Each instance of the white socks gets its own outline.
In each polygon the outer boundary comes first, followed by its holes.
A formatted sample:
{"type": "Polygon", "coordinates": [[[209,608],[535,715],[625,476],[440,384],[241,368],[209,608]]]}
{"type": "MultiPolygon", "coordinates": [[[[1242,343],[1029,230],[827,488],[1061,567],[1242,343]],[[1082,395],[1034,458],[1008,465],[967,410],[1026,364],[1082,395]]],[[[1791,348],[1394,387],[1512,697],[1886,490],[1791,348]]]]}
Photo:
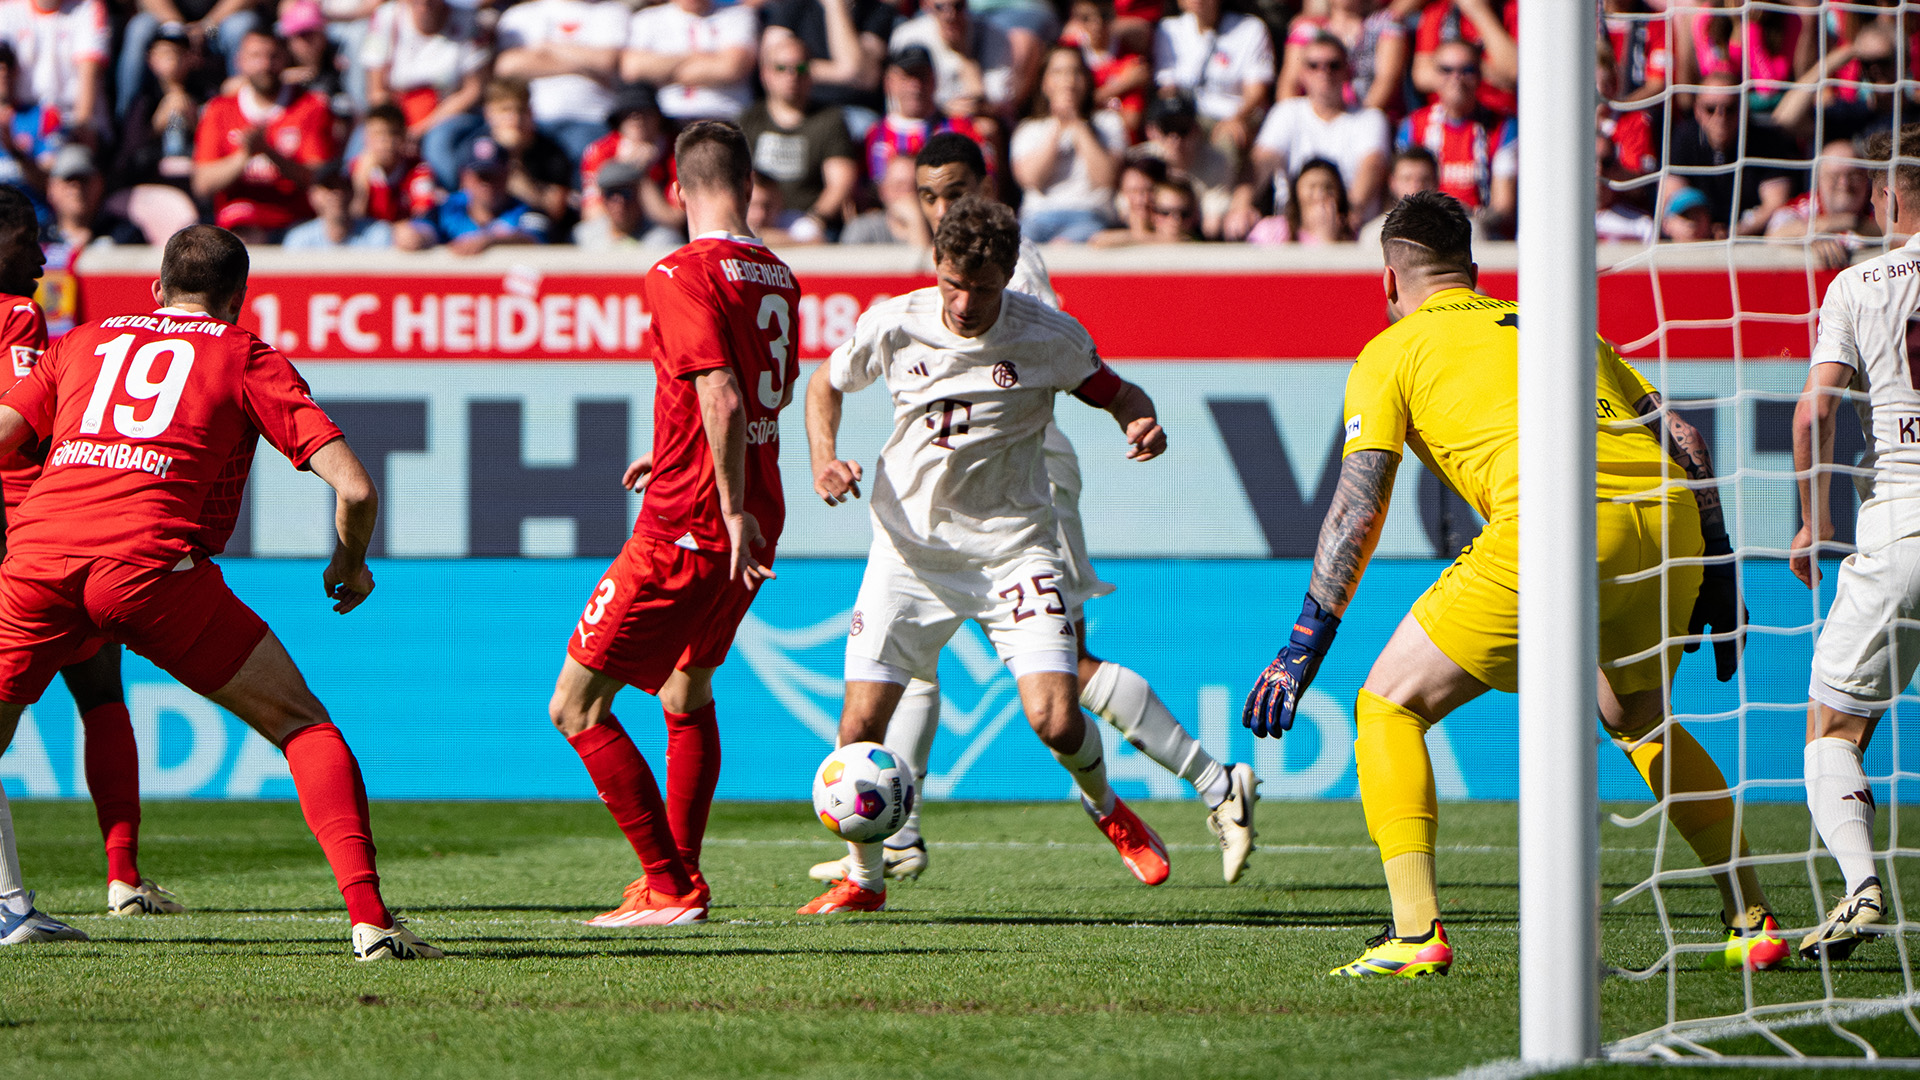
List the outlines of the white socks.
{"type": "Polygon", "coordinates": [[[857,843],[848,841],[850,870],[848,880],[865,889],[876,892],[884,891],[884,845],[880,843],[857,843]]]}
{"type": "Polygon", "coordinates": [[[1217,808],[1230,792],[1229,781],[1223,768],[1180,724],[1141,675],[1116,663],[1103,661],[1081,694],[1080,704],[1112,725],[1128,742],[1169,771],[1189,781],[1211,808],[1217,808]]]}
{"type": "Polygon", "coordinates": [[[26,895],[16,848],[13,820],[4,787],[0,785],[0,905],[17,914],[24,914],[26,910],[26,895]]]}
{"type": "Polygon", "coordinates": [[[1844,875],[1849,896],[1868,878],[1877,875],[1873,854],[1873,830],[1875,811],[1872,793],[1862,766],[1860,749],[1848,739],[1824,737],[1812,740],[1805,746],[1805,780],[1810,814],[1822,840],[1844,875]]]}
{"type": "Polygon", "coordinates": [[[889,722],[884,744],[911,762],[915,778],[917,794],[906,822],[899,831],[885,841],[885,846],[897,849],[911,847],[920,842],[920,816],[932,744],[938,729],[941,699],[938,684],[915,678],[910,681],[889,722]]]}
{"type": "Polygon", "coordinates": [[[1104,748],[1098,726],[1083,721],[1084,736],[1079,750],[1070,755],[1049,748],[1058,761],[1069,771],[1078,787],[1103,817],[1112,812],[1116,797],[1107,779],[1104,757],[1104,748]]]}

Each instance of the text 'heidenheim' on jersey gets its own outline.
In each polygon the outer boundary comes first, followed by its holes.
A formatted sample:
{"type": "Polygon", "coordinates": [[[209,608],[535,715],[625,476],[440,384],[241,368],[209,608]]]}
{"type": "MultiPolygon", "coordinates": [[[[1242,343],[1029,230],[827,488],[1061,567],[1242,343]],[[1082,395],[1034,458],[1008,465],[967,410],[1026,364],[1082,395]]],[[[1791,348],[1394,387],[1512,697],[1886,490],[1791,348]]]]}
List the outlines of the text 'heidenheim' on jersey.
{"type": "Polygon", "coordinates": [[[229,325],[210,318],[176,319],[159,315],[125,315],[102,320],[99,325],[104,329],[135,328],[165,335],[184,333],[198,333],[220,338],[229,329],[229,325]]]}
{"type": "Polygon", "coordinates": [[[64,442],[48,457],[48,468],[76,464],[115,469],[143,471],[165,479],[175,458],[151,449],[121,444],[110,444],[79,440],[64,442]]]}
{"type": "Polygon", "coordinates": [[[732,282],[750,282],[791,289],[798,289],[797,283],[790,269],[782,263],[767,263],[744,259],[721,259],[719,264],[726,279],[732,282]]]}

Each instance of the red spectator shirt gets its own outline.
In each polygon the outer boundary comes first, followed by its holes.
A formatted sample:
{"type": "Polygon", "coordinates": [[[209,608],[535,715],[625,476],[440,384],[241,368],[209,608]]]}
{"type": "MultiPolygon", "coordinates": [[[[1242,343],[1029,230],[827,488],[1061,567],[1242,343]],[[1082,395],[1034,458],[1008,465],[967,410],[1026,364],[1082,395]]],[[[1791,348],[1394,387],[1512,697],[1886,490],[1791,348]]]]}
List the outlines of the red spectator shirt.
{"type": "Polygon", "coordinates": [[[260,435],[302,469],[317,450],[343,435],[309,395],[308,386],[283,355],[240,327],[173,307],[149,314],[119,316],[79,326],[46,351],[40,363],[0,400],[17,411],[50,447],[42,475],[24,500],[8,534],[10,551],[103,558],[144,566],[173,567],[222,552],[235,526],[242,494],[260,435]]]}
{"type": "Polygon", "coordinates": [[[1418,144],[1433,153],[1438,163],[1438,189],[1460,200],[1470,209],[1478,209],[1488,203],[1495,155],[1515,137],[1515,126],[1512,120],[1503,121],[1485,112],[1466,119],[1453,119],[1437,104],[1419,109],[1402,122],[1397,142],[1399,150],[1418,144]]]}
{"type": "MultiPolygon", "coordinates": [[[[619,131],[613,131],[589,144],[581,154],[579,186],[582,195],[581,206],[583,211],[598,207],[604,199],[596,178],[600,168],[615,158],[618,152],[621,138],[619,131]]],[[[670,205],[679,205],[673,198],[669,186],[676,177],[674,161],[670,150],[657,154],[646,174],[662,191],[670,205]]]]}
{"type": "Polygon", "coordinates": [[[779,413],[792,395],[799,372],[796,336],[800,291],[791,269],[757,240],[709,232],[656,263],[643,279],[644,300],[653,317],[647,335],[656,371],[653,470],[635,528],[636,534],[709,551],[728,552],[730,545],[720,508],[713,461],[692,376],[730,368],[738,381],[746,417],[745,510],[754,516],[769,545],[778,540],[784,524],[784,501],[779,468],[779,413]]]}
{"type": "MultiPolygon", "coordinates": [[[[6,348],[6,366],[0,369],[0,392],[31,374],[48,345],[48,333],[43,313],[31,298],[0,294],[0,345],[6,348]]],[[[4,504],[9,522],[31,484],[40,474],[40,464],[33,459],[31,448],[23,447],[0,459],[0,488],[4,488],[4,504]]]]}
{"type": "MultiPolygon", "coordinates": [[[[1477,27],[1459,11],[1453,0],[1431,0],[1422,11],[1415,39],[1415,55],[1431,54],[1440,44],[1458,40],[1478,45],[1483,43],[1477,27]]],[[[1506,117],[1515,114],[1517,100],[1514,91],[1494,86],[1483,74],[1478,96],[1483,107],[1506,117]]],[[[1518,33],[1518,0],[1508,0],[1502,21],[1507,33],[1517,41],[1518,33]]]]}
{"type": "MultiPolygon", "coordinates": [[[[312,167],[336,156],[331,110],[324,95],[288,89],[276,104],[262,112],[255,109],[251,92],[214,98],[204,110],[197,130],[194,159],[200,165],[227,157],[243,145],[247,130],[263,126],[269,144],[285,157],[312,167]]],[[[282,229],[314,216],[303,187],[283,175],[266,153],[250,156],[238,181],[214,195],[215,223],[226,228],[282,229]]]]}
{"type": "MultiPolygon", "coordinates": [[[[369,194],[364,216],[379,221],[396,222],[429,215],[441,200],[441,193],[431,168],[424,163],[402,158],[393,171],[386,171],[372,166],[364,172],[369,194]]],[[[360,158],[355,158],[348,166],[349,175],[358,174],[360,158]]]]}
{"type": "Polygon", "coordinates": [[[1666,81],[1670,62],[1666,16],[1664,12],[1656,15],[1632,18],[1610,15],[1604,17],[1604,29],[1613,49],[1622,77],[1620,92],[1624,95],[1633,93],[1653,80],[1666,81]]]}
{"type": "Polygon", "coordinates": [[[1652,129],[1648,114],[1645,110],[1619,112],[1603,104],[1597,126],[1598,133],[1613,144],[1617,161],[1628,170],[1637,175],[1649,173],[1658,168],[1659,158],[1654,146],[1652,129]]]}

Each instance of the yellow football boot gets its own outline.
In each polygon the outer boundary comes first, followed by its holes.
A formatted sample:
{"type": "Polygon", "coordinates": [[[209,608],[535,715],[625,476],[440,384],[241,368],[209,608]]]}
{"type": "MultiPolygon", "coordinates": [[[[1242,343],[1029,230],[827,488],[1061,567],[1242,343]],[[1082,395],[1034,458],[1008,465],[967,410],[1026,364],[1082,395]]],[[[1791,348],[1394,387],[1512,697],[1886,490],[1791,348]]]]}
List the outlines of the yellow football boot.
{"type": "Polygon", "coordinates": [[[1412,977],[1447,974],[1453,958],[1453,952],[1441,924],[1436,919],[1427,934],[1416,937],[1395,937],[1393,924],[1387,924],[1382,933],[1368,940],[1368,950],[1352,962],[1328,973],[1333,976],[1358,978],[1380,976],[1412,977]]]}
{"type": "Polygon", "coordinates": [[[1733,970],[1744,969],[1756,971],[1768,970],[1786,963],[1792,952],[1790,945],[1778,936],[1778,925],[1772,914],[1758,905],[1748,909],[1743,927],[1728,926],[1728,938],[1722,950],[1707,955],[1707,967],[1733,970]]]}

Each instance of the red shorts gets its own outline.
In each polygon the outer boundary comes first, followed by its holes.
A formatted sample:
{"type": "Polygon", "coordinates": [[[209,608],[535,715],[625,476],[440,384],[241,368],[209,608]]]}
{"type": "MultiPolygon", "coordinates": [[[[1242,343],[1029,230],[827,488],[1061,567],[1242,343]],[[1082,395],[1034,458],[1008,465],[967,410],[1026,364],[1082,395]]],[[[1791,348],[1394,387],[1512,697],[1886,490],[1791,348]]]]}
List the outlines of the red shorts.
{"type": "MultiPolygon", "coordinates": [[[[598,584],[569,641],[568,655],[590,670],[655,694],[676,669],[719,667],[756,593],[728,577],[728,555],[689,549],[638,534],[629,539],[598,584]]],[[[754,552],[763,566],[772,564],[773,551],[770,545],[754,552]]]]}
{"type": "Polygon", "coordinates": [[[199,694],[208,695],[229,683],[267,633],[266,623],[231,592],[215,562],[203,561],[185,570],[140,566],[111,559],[10,552],[0,570],[0,702],[35,703],[60,668],[87,658],[109,639],[123,643],[199,694]]]}

